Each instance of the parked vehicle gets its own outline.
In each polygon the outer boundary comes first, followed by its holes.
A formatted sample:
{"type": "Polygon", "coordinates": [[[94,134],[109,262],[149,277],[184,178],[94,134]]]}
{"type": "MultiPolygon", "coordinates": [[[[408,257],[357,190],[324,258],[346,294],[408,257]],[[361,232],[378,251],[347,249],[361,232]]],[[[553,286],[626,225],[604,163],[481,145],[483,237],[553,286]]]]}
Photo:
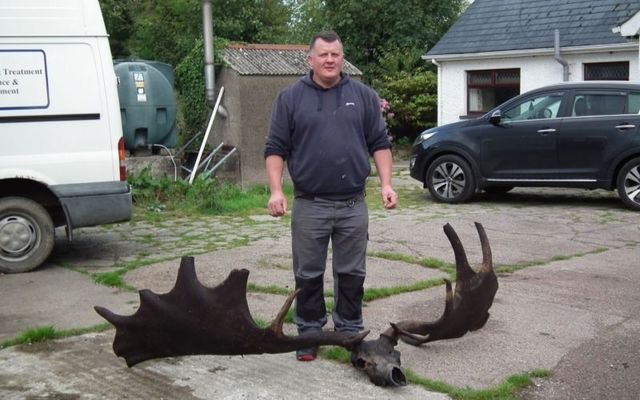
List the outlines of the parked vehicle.
{"type": "Polygon", "coordinates": [[[572,82],[543,87],[520,95],[506,102],[479,118],[445,125],[423,131],[414,141],[410,163],[410,175],[421,182],[435,200],[448,203],[459,203],[469,200],[478,189],[493,193],[506,193],[514,187],[562,187],[616,189],[624,204],[635,211],[640,209],[640,84],[608,81],[604,82],[572,82]]]}
{"type": "Polygon", "coordinates": [[[9,273],[29,271],[39,266],[47,259],[54,245],[55,227],[66,226],[67,236],[71,240],[73,228],[130,220],[132,207],[131,192],[126,180],[125,153],[116,80],[106,31],[98,0],[0,0],[0,129],[0,272],[9,273]]]}

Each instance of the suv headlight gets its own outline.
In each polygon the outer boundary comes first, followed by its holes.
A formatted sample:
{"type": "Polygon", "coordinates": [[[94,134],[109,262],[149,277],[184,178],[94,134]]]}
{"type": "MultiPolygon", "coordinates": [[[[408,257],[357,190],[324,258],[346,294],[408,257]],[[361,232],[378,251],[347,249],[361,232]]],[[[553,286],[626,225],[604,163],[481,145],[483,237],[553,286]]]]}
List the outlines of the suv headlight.
{"type": "Polygon", "coordinates": [[[426,131],[424,132],[423,132],[419,135],[416,138],[413,144],[416,145],[423,142],[427,140],[433,136],[438,132],[436,131],[426,131]]]}

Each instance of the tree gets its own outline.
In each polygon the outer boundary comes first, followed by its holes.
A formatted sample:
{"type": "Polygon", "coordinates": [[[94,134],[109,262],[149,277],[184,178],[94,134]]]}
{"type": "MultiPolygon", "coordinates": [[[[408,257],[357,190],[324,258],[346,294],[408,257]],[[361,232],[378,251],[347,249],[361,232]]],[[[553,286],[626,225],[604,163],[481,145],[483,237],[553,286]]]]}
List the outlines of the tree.
{"type": "Polygon", "coordinates": [[[114,58],[127,58],[130,54],[128,43],[129,39],[133,32],[133,22],[136,11],[140,4],[140,0],[125,1],[115,0],[100,0],[100,4],[107,31],[109,34],[109,41],[112,54],[114,58]]]}
{"type": "Polygon", "coordinates": [[[329,25],[326,16],[325,4],[324,0],[291,0],[288,4],[291,10],[291,17],[289,23],[289,32],[285,40],[289,43],[302,44],[306,44],[315,33],[323,30],[327,30],[329,25]]]}
{"type": "Polygon", "coordinates": [[[376,68],[381,58],[390,51],[410,51],[417,49],[424,51],[433,45],[444,34],[467,4],[467,0],[407,0],[399,2],[391,2],[384,0],[325,0],[327,20],[340,35],[344,43],[346,57],[364,71],[366,81],[370,81],[377,72],[376,68]]]}
{"type": "Polygon", "coordinates": [[[364,74],[363,80],[371,84],[388,103],[387,120],[392,135],[397,139],[404,138],[412,139],[421,131],[428,127],[435,126],[437,105],[437,78],[433,67],[421,58],[428,48],[432,47],[453,23],[468,4],[467,0],[408,0],[397,2],[390,2],[382,0],[326,0],[326,17],[333,29],[340,34],[344,44],[346,58],[360,68],[364,74]]]}
{"type": "MultiPolygon", "coordinates": [[[[157,60],[176,65],[192,51],[197,39],[202,39],[202,16],[200,0],[141,0],[144,4],[141,11],[135,20],[135,28],[131,44],[131,53],[140,58],[157,60]]],[[[282,42],[287,34],[290,9],[279,0],[218,0],[213,2],[214,35],[232,41],[256,43],[282,42]]]]}

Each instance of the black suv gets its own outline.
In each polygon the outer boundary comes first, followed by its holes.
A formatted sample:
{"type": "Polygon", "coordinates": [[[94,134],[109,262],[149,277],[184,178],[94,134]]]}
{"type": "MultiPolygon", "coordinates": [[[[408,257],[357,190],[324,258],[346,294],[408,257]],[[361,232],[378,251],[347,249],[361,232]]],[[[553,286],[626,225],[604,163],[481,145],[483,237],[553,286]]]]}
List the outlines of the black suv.
{"type": "Polygon", "coordinates": [[[564,187],[617,189],[620,198],[630,208],[640,211],[640,85],[626,82],[574,82],[543,87],[520,95],[504,103],[481,117],[436,127],[422,132],[413,144],[410,166],[410,175],[423,183],[437,201],[455,203],[467,201],[478,189],[493,193],[505,193],[515,187],[564,187]]]}

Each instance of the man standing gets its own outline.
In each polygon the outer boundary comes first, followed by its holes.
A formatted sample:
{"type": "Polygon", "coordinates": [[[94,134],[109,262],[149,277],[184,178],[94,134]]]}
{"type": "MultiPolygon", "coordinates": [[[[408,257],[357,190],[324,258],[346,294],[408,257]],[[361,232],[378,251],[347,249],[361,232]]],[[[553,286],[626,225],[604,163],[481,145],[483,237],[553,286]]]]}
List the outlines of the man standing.
{"type": "MultiPolygon", "coordinates": [[[[363,329],[362,302],[368,232],[368,211],[364,198],[365,184],[370,172],[369,156],[373,155],[381,185],[381,196],[385,209],[396,208],[397,196],[391,185],[392,159],[387,129],[381,114],[378,96],[372,89],[342,73],[344,59],[342,42],[336,32],[322,32],[314,36],[310,43],[308,58],[311,71],[297,82],[280,92],[274,103],[269,132],[265,148],[266,169],[271,193],[268,205],[269,214],[277,218],[287,213],[287,201],[282,190],[282,177],[285,160],[294,186],[294,200],[291,225],[293,262],[296,289],[302,289],[296,300],[294,321],[300,335],[321,330],[327,321],[323,290],[323,283],[329,240],[332,244],[335,309],[332,314],[335,330],[345,332],[357,332],[363,329]]],[[[303,361],[313,361],[316,357],[316,347],[297,351],[297,359],[303,361]]]]}

